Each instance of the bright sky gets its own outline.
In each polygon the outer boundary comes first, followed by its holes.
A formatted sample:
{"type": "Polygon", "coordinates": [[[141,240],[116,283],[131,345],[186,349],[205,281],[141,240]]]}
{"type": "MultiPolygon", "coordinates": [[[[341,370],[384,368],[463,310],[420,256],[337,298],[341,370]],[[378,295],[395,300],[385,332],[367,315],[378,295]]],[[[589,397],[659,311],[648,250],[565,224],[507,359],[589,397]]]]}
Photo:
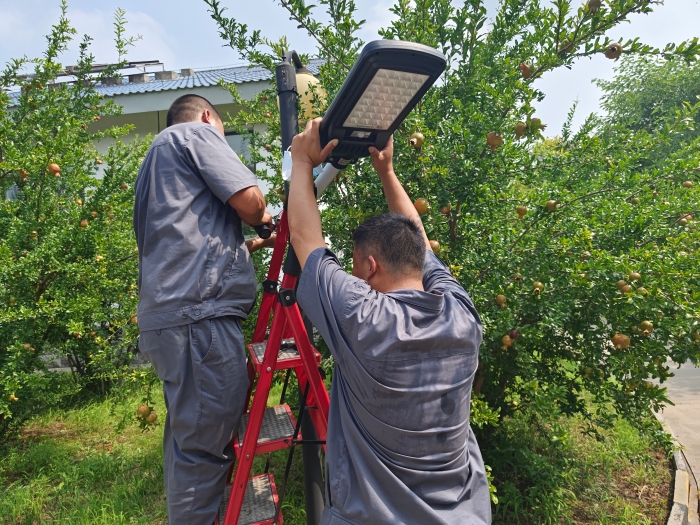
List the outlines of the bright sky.
{"type": "MultiPolygon", "coordinates": [[[[87,33],[95,39],[91,50],[99,63],[116,61],[117,57],[113,47],[112,19],[114,10],[119,6],[127,11],[128,34],[139,34],[144,37],[130,50],[128,58],[134,61],[157,59],[165,63],[166,69],[199,68],[241,64],[241,59],[231,48],[223,47],[214,22],[209,16],[203,0],[69,0],[69,18],[81,35],[87,33]]],[[[600,55],[592,59],[581,59],[571,71],[563,68],[536,81],[547,97],[538,106],[538,116],[548,125],[547,134],[558,134],[574,99],[580,101],[574,124],[580,124],[587,115],[598,110],[599,89],[590,82],[595,78],[612,79],[614,62],[600,55]]],[[[10,58],[39,56],[44,49],[44,37],[58,18],[60,0],[0,0],[0,64],[5,64],[10,58]]],[[[668,0],[649,15],[634,15],[629,23],[615,29],[608,35],[614,38],[630,38],[638,36],[646,43],[659,47],[668,42],[677,42],[700,35],[700,0],[668,0]]],[[[286,16],[275,0],[220,0],[229,9],[227,16],[233,16],[253,29],[261,29],[264,36],[274,39],[285,34],[296,51],[313,53],[315,48],[311,38],[286,16]]],[[[392,0],[356,0],[360,17],[368,20],[360,36],[367,42],[378,38],[377,30],[387,25],[393,15],[389,11],[392,0]]],[[[66,65],[75,63],[77,44],[76,40],[63,60],[66,65]]],[[[493,15],[497,0],[486,0],[493,15]]]]}

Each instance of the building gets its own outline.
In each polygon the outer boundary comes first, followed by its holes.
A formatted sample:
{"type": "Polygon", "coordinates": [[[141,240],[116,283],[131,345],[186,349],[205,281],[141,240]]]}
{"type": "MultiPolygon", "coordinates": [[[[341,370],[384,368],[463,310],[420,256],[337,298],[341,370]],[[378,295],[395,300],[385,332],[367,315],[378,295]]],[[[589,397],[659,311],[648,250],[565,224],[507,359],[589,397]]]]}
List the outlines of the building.
{"type": "MultiPolygon", "coordinates": [[[[112,100],[122,107],[122,115],[104,117],[94,125],[94,130],[103,130],[113,126],[133,125],[134,129],[124,140],[133,139],[136,135],[143,137],[149,134],[155,136],[166,127],[167,110],[173,101],[184,94],[192,93],[205,97],[214,105],[225,121],[227,115],[234,115],[241,109],[232,102],[230,93],[220,85],[221,81],[235,84],[242,99],[251,99],[260,92],[271,87],[274,79],[272,73],[261,67],[244,66],[201,70],[183,69],[179,73],[172,71],[158,71],[154,73],[141,73],[121,77],[106,79],[104,83],[98,83],[94,88],[108,100],[112,100]]],[[[241,136],[232,131],[227,131],[226,136],[227,142],[239,156],[246,156],[247,150],[241,136]]],[[[312,73],[317,74],[322,61],[317,59],[310,62],[307,67],[312,73]]],[[[98,144],[98,150],[103,152],[108,148],[111,138],[98,144]]]]}

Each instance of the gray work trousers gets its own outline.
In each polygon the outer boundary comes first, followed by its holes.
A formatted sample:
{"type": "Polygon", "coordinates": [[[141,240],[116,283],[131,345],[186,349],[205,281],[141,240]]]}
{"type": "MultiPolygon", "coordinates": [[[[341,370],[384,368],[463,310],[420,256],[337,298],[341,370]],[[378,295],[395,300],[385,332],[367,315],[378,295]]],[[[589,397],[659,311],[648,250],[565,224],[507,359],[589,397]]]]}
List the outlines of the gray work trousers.
{"type": "Polygon", "coordinates": [[[195,323],[166,329],[141,332],[139,346],[142,352],[150,361],[162,381],[167,414],[164,426],[163,450],[164,454],[164,477],[168,510],[169,525],[212,525],[216,517],[226,482],[226,475],[234,457],[230,442],[239,425],[249,384],[243,335],[237,318],[228,316],[202,320],[195,323]]]}

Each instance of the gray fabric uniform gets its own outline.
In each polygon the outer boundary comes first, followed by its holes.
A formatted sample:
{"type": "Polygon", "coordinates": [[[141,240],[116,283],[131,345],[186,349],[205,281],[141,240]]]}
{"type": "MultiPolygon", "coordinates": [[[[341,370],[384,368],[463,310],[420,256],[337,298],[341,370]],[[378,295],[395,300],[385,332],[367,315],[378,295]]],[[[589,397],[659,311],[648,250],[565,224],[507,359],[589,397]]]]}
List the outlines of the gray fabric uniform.
{"type": "Polygon", "coordinates": [[[326,507],[321,521],[322,525],[468,525],[491,524],[491,511],[488,484],[481,454],[469,424],[470,393],[478,361],[478,348],[482,339],[482,327],[476,311],[467,294],[432,251],[426,255],[423,283],[426,291],[400,290],[385,294],[372,290],[367,283],[343,272],[331,250],[318,248],[307,259],[297,292],[299,304],[326,341],[335,360],[326,454],[326,507]]]}
{"type": "Polygon", "coordinates": [[[234,458],[228,443],[238,427],[249,383],[245,363],[245,348],[239,320],[246,317],[255,298],[255,276],[237,212],[226,203],[234,193],[257,184],[256,178],[241,162],[215,127],[205,123],[186,123],[168,127],[155,138],[139,172],[135,188],[134,226],[139,250],[139,307],[140,349],[152,363],[164,385],[164,396],[168,410],[164,432],[164,471],[170,525],[212,525],[223,493],[227,470],[234,458]]]}

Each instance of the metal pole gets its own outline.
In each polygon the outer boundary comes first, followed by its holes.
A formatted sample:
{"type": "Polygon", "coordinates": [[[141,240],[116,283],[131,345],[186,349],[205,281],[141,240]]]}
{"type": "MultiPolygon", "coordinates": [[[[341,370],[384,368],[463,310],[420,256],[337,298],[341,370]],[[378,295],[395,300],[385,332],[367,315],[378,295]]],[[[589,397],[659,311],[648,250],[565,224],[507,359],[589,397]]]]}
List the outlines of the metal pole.
{"type": "MultiPolygon", "coordinates": [[[[303,67],[296,51],[288,51],[284,53],[282,62],[276,67],[276,82],[279,99],[281,136],[282,149],[283,153],[290,147],[294,136],[298,133],[297,91],[296,80],[296,69],[303,67]]],[[[324,508],[323,491],[323,477],[321,459],[321,446],[306,444],[302,446],[305,487],[305,502],[307,521],[307,525],[318,525],[324,508]]],[[[289,275],[300,276],[301,270],[297,257],[291,245],[288,249],[284,265],[284,272],[289,275]]],[[[304,440],[317,440],[315,429],[311,419],[308,415],[302,419],[302,435],[304,440]]],[[[285,183],[285,189],[288,198],[288,185],[285,183]]],[[[312,332],[308,332],[310,322],[307,330],[310,338],[312,332]]],[[[288,199],[285,202],[285,210],[287,205],[288,199]]]]}

